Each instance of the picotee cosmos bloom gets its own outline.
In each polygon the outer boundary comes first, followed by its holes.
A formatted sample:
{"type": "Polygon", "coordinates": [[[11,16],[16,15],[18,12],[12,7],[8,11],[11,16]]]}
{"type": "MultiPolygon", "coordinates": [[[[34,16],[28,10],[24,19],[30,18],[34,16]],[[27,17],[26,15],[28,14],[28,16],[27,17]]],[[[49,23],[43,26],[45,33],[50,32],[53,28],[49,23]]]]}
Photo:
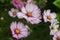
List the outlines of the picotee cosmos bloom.
{"type": "Polygon", "coordinates": [[[30,22],[32,24],[37,24],[41,22],[42,17],[41,16],[41,12],[39,8],[38,9],[37,5],[31,3],[27,3],[26,6],[21,8],[22,13],[21,11],[21,13],[17,13],[18,18],[20,18],[22,16],[28,21],[26,22],[30,22]]]}
{"type": "Polygon", "coordinates": [[[29,32],[30,28],[26,25],[25,25],[21,22],[16,23],[18,22],[12,22],[10,26],[11,32],[12,32],[12,36],[17,39],[23,38],[27,37],[30,33],[30,30],[29,32]]]}
{"type": "Polygon", "coordinates": [[[18,10],[13,8],[12,7],[11,11],[8,12],[9,15],[14,18],[15,16],[16,18],[17,14],[18,10]]]}
{"type": "Polygon", "coordinates": [[[50,22],[56,18],[56,13],[54,12],[51,13],[51,10],[44,10],[44,12],[43,16],[44,22],[50,22]]]}

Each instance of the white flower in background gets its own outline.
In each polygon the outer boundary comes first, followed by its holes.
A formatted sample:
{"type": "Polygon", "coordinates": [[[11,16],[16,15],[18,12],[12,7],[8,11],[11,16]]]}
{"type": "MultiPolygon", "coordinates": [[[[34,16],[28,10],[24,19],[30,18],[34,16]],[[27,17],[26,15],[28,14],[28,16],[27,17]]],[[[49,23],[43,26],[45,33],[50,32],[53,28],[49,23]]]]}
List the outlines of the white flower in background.
{"type": "Polygon", "coordinates": [[[0,20],[4,20],[4,17],[0,17],[0,20]]]}
{"type": "Polygon", "coordinates": [[[60,30],[58,31],[54,34],[53,40],[60,40],[60,30]]]}
{"type": "Polygon", "coordinates": [[[56,19],[54,20],[53,21],[49,27],[50,27],[50,35],[54,35],[58,30],[59,25],[57,24],[59,23],[56,19]]]}
{"type": "Polygon", "coordinates": [[[43,19],[44,17],[44,22],[50,22],[56,18],[56,13],[52,12],[52,14],[50,10],[44,10],[43,19]]]}
{"type": "Polygon", "coordinates": [[[30,34],[30,30],[29,32],[30,28],[26,25],[25,25],[21,22],[16,23],[18,22],[12,22],[10,26],[11,32],[12,32],[12,36],[17,39],[28,37],[28,35],[30,34]]]}
{"type": "Polygon", "coordinates": [[[28,2],[26,6],[21,8],[21,11],[23,12],[17,13],[17,17],[20,18],[21,17],[26,19],[28,23],[29,22],[32,24],[37,24],[41,22],[41,17],[42,19],[41,14],[41,12],[39,8],[35,5],[31,3],[32,4],[29,3],[28,2]]]}
{"type": "Polygon", "coordinates": [[[16,17],[17,15],[18,9],[16,9],[12,8],[10,12],[9,10],[9,15],[12,17],[16,17]]]}

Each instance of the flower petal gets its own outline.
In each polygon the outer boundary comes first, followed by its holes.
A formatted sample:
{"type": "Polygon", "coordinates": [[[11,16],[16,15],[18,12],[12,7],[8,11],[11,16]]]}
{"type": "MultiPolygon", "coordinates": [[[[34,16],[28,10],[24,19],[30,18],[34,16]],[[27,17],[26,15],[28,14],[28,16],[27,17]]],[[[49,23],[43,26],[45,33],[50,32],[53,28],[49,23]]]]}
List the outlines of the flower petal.
{"type": "Polygon", "coordinates": [[[53,30],[51,30],[50,33],[50,35],[53,35],[59,30],[57,29],[53,30]]]}
{"type": "Polygon", "coordinates": [[[17,15],[18,18],[20,19],[25,17],[25,14],[21,13],[23,12],[18,12],[17,15]]]}
{"type": "Polygon", "coordinates": [[[21,11],[26,14],[27,12],[26,13],[26,9],[27,8],[23,7],[22,6],[21,11]]]}
{"type": "Polygon", "coordinates": [[[56,17],[56,13],[52,13],[50,14],[53,19],[57,18],[56,17]],[[53,15],[54,15],[54,16],[53,17],[53,15]]]}
{"type": "Polygon", "coordinates": [[[26,10],[29,12],[32,12],[34,8],[34,5],[33,4],[29,4],[29,2],[26,6],[26,10]]]}
{"type": "Polygon", "coordinates": [[[35,10],[32,12],[33,17],[38,18],[40,16],[41,18],[41,14],[39,9],[35,10]]]}
{"type": "Polygon", "coordinates": [[[13,33],[13,37],[17,39],[18,39],[18,35],[14,34],[13,33]]]}

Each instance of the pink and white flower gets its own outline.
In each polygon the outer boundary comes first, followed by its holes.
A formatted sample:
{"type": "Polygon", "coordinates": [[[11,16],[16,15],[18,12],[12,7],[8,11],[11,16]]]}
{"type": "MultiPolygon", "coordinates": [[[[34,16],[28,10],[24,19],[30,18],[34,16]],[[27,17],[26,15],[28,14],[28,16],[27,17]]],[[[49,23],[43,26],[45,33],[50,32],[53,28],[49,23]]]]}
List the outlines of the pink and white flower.
{"type": "Polygon", "coordinates": [[[12,32],[12,36],[17,39],[28,37],[28,36],[30,33],[29,29],[30,31],[30,28],[26,25],[25,25],[21,22],[15,23],[17,22],[12,22],[10,26],[10,28],[12,32]]]}
{"type": "Polygon", "coordinates": [[[30,3],[28,3],[27,2],[26,7],[22,7],[21,10],[22,12],[21,13],[17,13],[18,18],[20,18],[21,15],[25,15],[23,17],[28,21],[26,22],[30,22],[32,24],[36,24],[41,22],[42,17],[41,16],[41,12],[39,8],[34,4],[30,3]]]}
{"type": "Polygon", "coordinates": [[[60,40],[60,30],[58,31],[54,34],[53,40],[60,40]]]}
{"type": "Polygon", "coordinates": [[[12,8],[10,12],[9,10],[9,15],[12,17],[16,17],[17,15],[18,10],[13,8],[12,8]]]}
{"type": "Polygon", "coordinates": [[[52,12],[51,14],[51,10],[44,10],[43,19],[44,17],[44,22],[50,22],[56,18],[56,13],[52,12]]]}
{"type": "Polygon", "coordinates": [[[26,5],[26,2],[22,2],[21,0],[13,0],[13,2],[12,2],[15,7],[20,9],[22,7],[26,5]]]}
{"type": "Polygon", "coordinates": [[[59,23],[56,19],[54,20],[53,21],[49,27],[50,27],[50,35],[54,35],[58,30],[59,26],[58,23],[59,23]]]}

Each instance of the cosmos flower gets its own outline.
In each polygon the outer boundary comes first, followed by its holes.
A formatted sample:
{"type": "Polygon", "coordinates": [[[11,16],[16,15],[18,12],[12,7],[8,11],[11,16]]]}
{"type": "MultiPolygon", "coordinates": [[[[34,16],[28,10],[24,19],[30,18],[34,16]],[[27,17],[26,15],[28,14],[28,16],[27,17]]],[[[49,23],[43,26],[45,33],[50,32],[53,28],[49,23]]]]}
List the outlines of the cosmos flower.
{"type": "Polygon", "coordinates": [[[54,34],[53,40],[60,40],[60,30],[58,31],[54,34]]]}
{"type": "Polygon", "coordinates": [[[10,12],[9,10],[9,15],[12,17],[16,17],[16,15],[18,11],[17,9],[12,8],[10,12]]]}
{"type": "Polygon", "coordinates": [[[52,21],[55,21],[51,23],[50,28],[50,35],[54,35],[58,30],[59,25],[57,24],[59,23],[56,19],[52,21]]]}
{"type": "Polygon", "coordinates": [[[12,2],[15,7],[19,9],[27,4],[25,3],[27,2],[23,2],[20,0],[13,0],[13,2],[12,2]]]}
{"type": "Polygon", "coordinates": [[[44,10],[44,12],[43,16],[44,22],[50,22],[56,18],[56,13],[52,12],[52,14],[50,10],[44,10]]]}
{"type": "Polygon", "coordinates": [[[22,7],[21,10],[22,12],[21,13],[17,13],[18,18],[20,18],[21,15],[25,15],[23,17],[28,21],[26,22],[30,22],[32,24],[37,24],[41,22],[41,17],[42,19],[41,15],[41,11],[40,10],[36,5],[31,3],[32,4],[28,3],[27,2],[26,7],[22,7]]]}
{"type": "Polygon", "coordinates": [[[17,39],[28,37],[28,36],[30,32],[29,30],[31,29],[26,25],[25,25],[21,22],[15,23],[17,22],[12,22],[10,26],[10,28],[12,32],[12,36],[17,39]]]}

